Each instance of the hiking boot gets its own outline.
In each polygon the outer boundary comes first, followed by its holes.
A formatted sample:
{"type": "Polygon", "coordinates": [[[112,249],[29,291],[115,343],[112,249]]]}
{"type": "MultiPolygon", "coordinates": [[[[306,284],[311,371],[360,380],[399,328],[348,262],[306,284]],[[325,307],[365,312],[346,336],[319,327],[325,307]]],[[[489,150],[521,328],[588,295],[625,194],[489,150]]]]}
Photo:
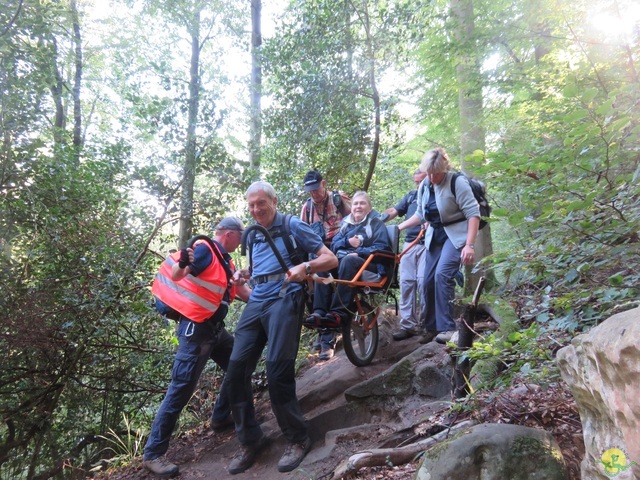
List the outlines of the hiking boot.
{"type": "Polygon", "coordinates": [[[334,349],[332,348],[324,348],[320,354],[318,358],[323,361],[331,359],[334,355],[334,349]]]}
{"type": "Polygon", "coordinates": [[[421,344],[427,344],[433,341],[433,339],[437,336],[437,332],[433,331],[426,331],[421,337],[419,340],[420,345],[421,344]]]}
{"type": "Polygon", "coordinates": [[[230,427],[235,425],[234,421],[231,415],[226,415],[228,416],[221,420],[211,420],[211,427],[215,433],[221,433],[225,431],[230,427]]]}
{"type": "Polygon", "coordinates": [[[451,331],[445,331],[438,333],[435,339],[436,342],[441,344],[445,344],[451,340],[453,336],[456,332],[455,330],[451,331]]]}
{"type": "Polygon", "coordinates": [[[301,443],[292,443],[287,445],[283,454],[278,463],[278,472],[288,472],[293,470],[298,467],[311,448],[311,441],[309,437],[301,443]]]}
{"type": "Polygon", "coordinates": [[[322,313],[314,312],[304,319],[303,324],[306,327],[313,329],[318,328],[322,323],[323,318],[324,316],[322,313]]]}
{"type": "Polygon", "coordinates": [[[168,461],[165,456],[163,456],[150,460],[144,460],[143,465],[146,469],[155,474],[162,477],[172,477],[176,476],[179,472],[179,467],[176,465],[168,461]]]}
{"type": "Polygon", "coordinates": [[[343,318],[341,314],[334,311],[330,311],[323,319],[322,326],[326,328],[336,328],[340,327],[343,322],[343,318]]]}
{"type": "Polygon", "coordinates": [[[259,451],[265,447],[267,443],[267,439],[264,434],[255,444],[245,445],[241,445],[229,464],[228,471],[231,474],[237,474],[243,472],[252,466],[259,451]]]}
{"type": "Polygon", "coordinates": [[[317,352],[321,352],[321,343],[320,336],[318,335],[315,340],[312,346],[312,351],[317,352]]]}
{"type": "Polygon", "coordinates": [[[408,329],[401,328],[392,334],[392,336],[393,340],[398,341],[404,340],[414,336],[417,334],[415,331],[408,329]]]}

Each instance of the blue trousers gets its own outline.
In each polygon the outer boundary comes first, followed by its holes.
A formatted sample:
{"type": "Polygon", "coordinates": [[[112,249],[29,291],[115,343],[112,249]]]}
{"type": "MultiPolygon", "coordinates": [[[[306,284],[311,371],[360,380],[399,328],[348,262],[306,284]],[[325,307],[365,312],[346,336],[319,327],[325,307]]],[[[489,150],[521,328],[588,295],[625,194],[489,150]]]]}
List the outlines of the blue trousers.
{"type": "Polygon", "coordinates": [[[442,332],[456,330],[456,326],[453,320],[453,307],[452,302],[455,297],[455,277],[460,265],[461,249],[456,249],[448,238],[443,245],[432,245],[424,251],[425,264],[424,279],[425,299],[426,303],[424,325],[425,330],[442,332]]]}
{"type": "MultiPolygon", "coordinates": [[[[325,310],[337,312],[346,318],[354,310],[353,304],[355,296],[355,288],[342,284],[337,284],[334,293],[332,285],[324,285],[316,282],[314,290],[314,311],[325,310]]],[[[342,279],[352,279],[364,264],[365,260],[355,255],[346,255],[340,260],[337,272],[337,278],[342,279]]],[[[376,264],[370,263],[366,270],[376,273],[378,272],[378,268],[376,264]]],[[[331,273],[335,276],[335,270],[331,273]]]]}
{"type": "Polygon", "coordinates": [[[264,301],[248,301],[234,332],[235,341],[228,368],[223,385],[223,390],[228,392],[239,442],[244,445],[255,444],[264,434],[256,419],[251,382],[251,376],[268,341],[268,348],[266,354],[266,367],[269,392],[272,410],[285,439],[291,443],[300,443],[306,440],[308,435],[308,427],[300,408],[296,394],[295,363],[298,351],[304,307],[303,292],[299,290],[281,297],[264,301]]]}
{"type": "MultiPolygon", "coordinates": [[[[197,323],[182,317],[176,329],[179,342],[172,370],[172,378],[166,394],[153,422],[150,434],[144,449],[144,460],[152,460],[165,454],[169,446],[169,441],[180,414],[195,391],[199,378],[207,362],[210,358],[225,371],[228,369],[230,356],[234,345],[234,337],[224,329],[224,324],[220,322],[209,321],[204,323],[197,323]]],[[[229,399],[222,386],[213,409],[212,420],[224,420],[230,413],[230,406],[229,399]]]]}

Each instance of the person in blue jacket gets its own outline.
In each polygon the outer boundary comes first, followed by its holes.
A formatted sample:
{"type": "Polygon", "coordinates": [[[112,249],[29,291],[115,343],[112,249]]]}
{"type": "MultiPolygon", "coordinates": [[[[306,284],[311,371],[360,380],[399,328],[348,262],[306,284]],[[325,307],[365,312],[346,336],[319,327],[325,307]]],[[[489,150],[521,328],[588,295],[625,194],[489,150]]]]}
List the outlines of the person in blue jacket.
{"type": "Polygon", "coordinates": [[[235,329],[235,340],[223,386],[229,397],[236,432],[240,445],[228,467],[229,474],[239,474],[250,468],[268,440],[256,416],[251,384],[251,377],[268,342],[265,361],[271,407],[287,445],[277,467],[281,473],[296,470],[312,446],[307,423],[302,413],[296,394],[295,372],[304,308],[303,285],[311,274],[334,269],[339,261],[318,235],[296,215],[289,218],[290,241],[307,254],[314,253],[314,259],[296,265],[286,244],[286,216],[277,211],[277,195],[272,185],[261,180],[251,184],[245,194],[250,215],[268,232],[287,269],[279,262],[269,243],[262,234],[246,239],[250,253],[250,269],[236,270],[231,283],[241,285],[250,279],[255,285],[235,329]]]}

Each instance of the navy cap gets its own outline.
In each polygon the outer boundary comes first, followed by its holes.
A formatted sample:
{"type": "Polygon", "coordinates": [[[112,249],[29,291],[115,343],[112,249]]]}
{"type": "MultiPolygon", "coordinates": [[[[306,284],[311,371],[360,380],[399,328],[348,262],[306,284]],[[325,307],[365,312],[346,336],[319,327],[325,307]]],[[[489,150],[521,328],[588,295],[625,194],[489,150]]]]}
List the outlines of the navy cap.
{"type": "Polygon", "coordinates": [[[305,192],[309,192],[320,188],[323,179],[321,175],[316,171],[308,171],[304,178],[304,188],[305,192]]]}

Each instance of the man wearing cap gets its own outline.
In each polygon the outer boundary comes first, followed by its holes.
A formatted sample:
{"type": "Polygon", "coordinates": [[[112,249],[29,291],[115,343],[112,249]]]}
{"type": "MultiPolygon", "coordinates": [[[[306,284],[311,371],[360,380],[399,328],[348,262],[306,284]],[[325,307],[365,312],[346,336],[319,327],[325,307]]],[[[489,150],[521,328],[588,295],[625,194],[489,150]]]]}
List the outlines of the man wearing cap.
{"type": "MultiPolygon", "coordinates": [[[[326,182],[318,171],[313,170],[306,173],[304,180],[304,190],[310,194],[302,208],[300,218],[311,226],[313,230],[321,236],[326,246],[330,248],[332,239],[339,230],[343,218],[351,213],[351,200],[346,194],[336,191],[329,192],[326,187],[326,182]]],[[[334,353],[336,333],[322,328],[312,349],[320,351],[319,360],[326,360],[331,359],[334,353]]],[[[329,312],[324,312],[325,305],[317,305],[314,300],[313,313],[322,317],[329,312]]]]}
{"type": "MultiPolygon", "coordinates": [[[[169,256],[163,263],[153,283],[152,292],[160,303],[174,312],[178,320],[177,335],[179,342],[173,366],[171,383],[153,422],[150,434],[144,449],[143,464],[146,469],[160,476],[171,477],[179,473],[178,466],[168,461],[165,456],[171,435],[182,410],[191,397],[209,357],[226,372],[235,339],[224,327],[224,319],[227,313],[229,304],[236,296],[246,302],[252,290],[245,285],[230,281],[235,269],[229,253],[239,246],[244,228],[242,222],[234,217],[227,217],[220,221],[216,227],[215,239],[211,244],[204,240],[196,242],[193,249],[185,248],[169,256]]],[[[216,432],[233,424],[230,404],[226,391],[221,388],[212,413],[211,425],[216,432]]]]}

